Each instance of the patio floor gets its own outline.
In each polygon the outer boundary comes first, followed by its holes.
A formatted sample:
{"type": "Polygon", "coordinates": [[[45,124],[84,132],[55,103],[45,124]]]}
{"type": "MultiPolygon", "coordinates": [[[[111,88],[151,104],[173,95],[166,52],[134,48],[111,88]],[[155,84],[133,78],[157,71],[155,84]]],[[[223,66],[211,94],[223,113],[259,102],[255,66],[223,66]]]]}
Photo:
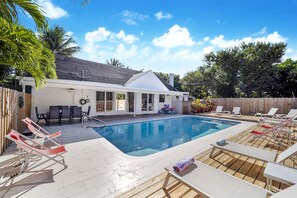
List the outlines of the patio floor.
{"type": "MultiPolygon", "coordinates": [[[[180,145],[148,156],[138,157],[129,156],[121,152],[110,143],[88,126],[96,126],[101,124],[94,122],[87,122],[83,124],[69,124],[61,126],[56,125],[45,128],[52,132],[61,130],[63,134],[60,139],[60,143],[65,144],[68,152],[64,154],[68,168],[64,169],[61,165],[46,161],[44,158],[36,160],[36,163],[43,163],[36,168],[10,180],[10,182],[3,185],[0,179],[0,197],[94,197],[114,197],[118,195],[120,197],[143,197],[151,195],[153,197],[163,197],[160,187],[165,176],[164,167],[188,156],[197,156],[197,159],[212,166],[230,171],[235,175],[239,175],[243,162],[248,162],[259,168],[263,169],[264,164],[240,157],[239,160],[235,160],[236,155],[218,155],[215,160],[209,159],[206,150],[210,149],[210,144],[218,140],[231,137],[239,142],[269,149],[265,147],[265,143],[249,143],[247,132],[254,128],[256,124],[251,122],[244,122],[221,131],[180,145]],[[242,131],[246,131],[243,135],[237,136],[242,131]]],[[[116,120],[106,120],[107,124],[118,124],[136,121],[143,121],[168,117],[177,117],[182,115],[152,115],[154,116],[132,118],[116,120]]],[[[192,197],[192,192],[184,186],[178,183],[172,183],[172,187],[173,197],[179,195],[186,195],[192,197]]],[[[16,150],[13,144],[0,158],[0,172],[3,165],[11,159],[16,157],[15,152],[16,150]]],[[[260,183],[265,184],[262,180],[256,177],[254,183],[260,183]]],[[[248,174],[244,174],[243,178],[247,178],[248,174]]],[[[256,168],[250,168],[251,171],[256,168]]]]}
{"type": "MultiPolygon", "coordinates": [[[[263,174],[263,172],[267,164],[267,163],[262,161],[232,153],[228,152],[223,152],[215,157],[210,159],[209,155],[212,149],[208,149],[208,150],[204,152],[197,155],[195,159],[215,168],[234,176],[264,188],[266,187],[266,179],[263,174]]],[[[122,194],[118,197],[129,197],[133,198],[144,197],[156,197],[161,198],[166,196],[162,188],[167,173],[165,170],[163,173],[125,193],[122,194]]],[[[246,130],[239,134],[228,139],[230,140],[239,143],[267,150],[275,150],[279,152],[283,150],[279,145],[273,144],[267,140],[261,139],[252,140],[252,136],[250,133],[251,130],[259,128],[254,126],[254,128],[246,130]]],[[[170,184],[167,187],[169,195],[173,198],[178,197],[188,198],[193,197],[201,197],[201,195],[180,182],[176,180],[171,178],[170,184]]],[[[288,186],[279,182],[273,181],[272,191],[277,192],[283,189],[288,187],[288,186]]],[[[285,165],[292,167],[293,165],[292,161],[286,159],[285,165]]]]}

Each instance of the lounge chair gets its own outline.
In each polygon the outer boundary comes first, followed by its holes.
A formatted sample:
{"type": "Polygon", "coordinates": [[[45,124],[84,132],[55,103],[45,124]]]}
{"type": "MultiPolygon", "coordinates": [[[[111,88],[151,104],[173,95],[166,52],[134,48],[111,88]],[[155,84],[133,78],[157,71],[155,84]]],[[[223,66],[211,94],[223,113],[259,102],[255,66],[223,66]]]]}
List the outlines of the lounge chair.
{"type": "Polygon", "coordinates": [[[279,192],[271,196],[271,198],[296,198],[297,190],[297,186],[296,184],[292,186],[287,188],[286,189],[279,192]]]}
{"type": "MultiPolygon", "coordinates": [[[[9,134],[5,136],[8,139],[16,143],[18,149],[24,152],[25,153],[25,157],[21,162],[21,167],[17,175],[21,174],[23,172],[28,168],[29,160],[32,156],[39,156],[48,158],[48,160],[51,160],[59,164],[61,164],[65,168],[69,167],[65,164],[64,158],[61,154],[67,151],[63,145],[58,146],[54,148],[49,148],[42,145],[27,137],[12,129],[13,130],[10,130],[9,134]],[[58,157],[62,158],[61,159],[61,160],[54,159],[58,157]]],[[[32,169],[38,166],[39,164],[36,165],[29,168],[32,169]]],[[[22,152],[18,152],[19,156],[22,152]]]]}
{"type": "Polygon", "coordinates": [[[284,120],[280,122],[272,126],[270,125],[261,125],[261,126],[266,129],[263,131],[257,131],[255,130],[251,131],[251,134],[254,135],[253,139],[259,138],[263,138],[266,139],[267,137],[272,138],[273,138],[273,140],[281,145],[283,140],[279,141],[280,140],[279,136],[281,137],[286,136],[288,139],[288,145],[290,145],[291,139],[291,134],[293,134],[293,130],[286,128],[289,124],[291,120],[284,120]]]}
{"type": "Polygon", "coordinates": [[[288,120],[295,123],[296,122],[295,120],[297,117],[297,109],[291,109],[289,113],[286,115],[284,115],[278,118],[260,118],[258,126],[259,125],[260,125],[264,123],[275,124],[277,124],[283,121],[288,120]]]}
{"type": "Polygon", "coordinates": [[[163,189],[168,198],[170,196],[166,188],[168,184],[170,177],[172,177],[183,183],[200,194],[202,194],[202,197],[211,197],[228,198],[232,197],[249,198],[251,197],[256,198],[260,197],[265,198],[273,193],[267,190],[240,179],[221,171],[202,163],[202,162],[197,161],[186,169],[180,173],[176,173],[171,166],[167,167],[166,169],[168,172],[167,176],[163,185],[163,189]]]}
{"type": "Polygon", "coordinates": [[[270,151],[249,146],[232,142],[226,140],[226,144],[221,145],[215,144],[210,144],[213,148],[210,154],[211,159],[212,158],[219,154],[214,155],[214,153],[215,149],[219,149],[221,153],[222,150],[246,156],[263,161],[267,162],[271,162],[282,163],[287,159],[290,159],[295,165],[295,158],[294,158],[297,153],[297,143],[296,143],[282,152],[278,154],[276,151],[270,151]]]}
{"type": "Polygon", "coordinates": [[[262,116],[270,117],[274,117],[276,113],[278,110],[278,108],[271,108],[269,112],[267,114],[257,113],[254,115],[257,116],[264,117],[262,116]]]}
{"type": "Polygon", "coordinates": [[[215,111],[211,111],[211,113],[222,113],[223,111],[223,106],[217,106],[215,111]]]}
{"type": "Polygon", "coordinates": [[[233,107],[233,109],[231,113],[232,114],[237,115],[241,115],[240,111],[241,107],[233,107]]]}
{"type": "Polygon", "coordinates": [[[276,163],[268,162],[267,166],[266,166],[264,171],[264,175],[267,179],[267,186],[266,186],[268,190],[271,190],[272,182],[272,180],[275,180],[288,185],[292,185],[297,184],[297,169],[289,167],[276,163]]]}
{"type": "Polygon", "coordinates": [[[43,144],[48,141],[50,141],[56,145],[60,145],[58,139],[57,141],[57,137],[61,136],[61,131],[58,131],[52,134],[47,131],[36,123],[29,118],[27,116],[26,118],[22,120],[27,126],[28,129],[34,134],[34,138],[41,138],[43,139],[42,144],[43,144]]]}

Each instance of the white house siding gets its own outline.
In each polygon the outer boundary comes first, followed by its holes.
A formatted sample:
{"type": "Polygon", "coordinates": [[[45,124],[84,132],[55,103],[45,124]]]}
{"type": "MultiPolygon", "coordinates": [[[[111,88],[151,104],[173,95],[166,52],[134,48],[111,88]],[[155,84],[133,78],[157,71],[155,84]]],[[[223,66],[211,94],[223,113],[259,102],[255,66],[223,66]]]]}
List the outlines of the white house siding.
{"type": "MultiPolygon", "coordinates": [[[[121,92],[117,91],[107,90],[108,91],[113,92],[113,98],[114,96],[113,105],[113,111],[109,112],[96,112],[96,91],[106,91],[106,90],[81,89],[78,89],[74,92],[68,92],[68,88],[62,88],[47,87],[43,88],[39,88],[38,90],[33,91],[32,95],[32,115],[35,119],[35,113],[34,109],[37,105],[39,112],[44,113],[49,111],[49,106],[62,105],[73,105],[82,106],[83,111],[87,111],[88,106],[91,106],[91,110],[90,114],[91,116],[98,115],[104,115],[125,114],[133,114],[133,112],[128,112],[128,97],[127,92],[121,92]],[[115,98],[115,94],[122,93],[126,95],[126,111],[116,111],[115,102],[116,104],[115,98]],[[86,105],[81,105],[79,102],[81,98],[90,100],[90,102],[85,104],[86,105]]],[[[159,103],[159,94],[156,93],[144,92],[146,94],[154,94],[154,111],[141,111],[142,103],[142,92],[135,92],[135,112],[137,115],[142,114],[153,114],[158,112],[165,104],[169,104],[172,108],[171,100],[171,96],[169,94],[165,94],[165,103],[159,103]]]]}

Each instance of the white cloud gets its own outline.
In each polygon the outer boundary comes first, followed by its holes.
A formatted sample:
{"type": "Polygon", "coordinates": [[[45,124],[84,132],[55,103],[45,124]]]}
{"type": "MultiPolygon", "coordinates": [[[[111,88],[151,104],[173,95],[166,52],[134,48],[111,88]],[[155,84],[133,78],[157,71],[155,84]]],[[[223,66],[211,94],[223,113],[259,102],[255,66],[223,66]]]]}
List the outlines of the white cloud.
{"type": "Polygon", "coordinates": [[[65,33],[67,34],[66,35],[70,37],[73,36],[74,32],[70,31],[69,31],[65,33]]]}
{"type": "Polygon", "coordinates": [[[111,32],[105,29],[107,28],[103,27],[99,27],[98,30],[91,32],[87,32],[85,35],[85,40],[88,42],[98,42],[103,41],[108,39],[108,38],[111,34],[111,32]]]}
{"type": "Polygon", "coordinates": [[[158,11],[160,12],[155,13],[155,17],[158,21],[162,19],[169,19],[174,18],[172,17],[174,16],[169,13],[163,13],[162,11],[158,11]]]}
{"type": "Polygon", "coordinates": [[[210,40],[210,37],[206,36],[208,37],[204,37],[203,41],[206,42],[210,40]]]}
{"type": "Polygon", "coordinates": [[[134,45],[131,46],[130,49],[126,49],[124,45],[125,44],[120,43],[117,47],[115,52],[114,57],[121,59],[125,59],[135,57],[137,55],[138,51],[138,47],[134,45]]]}
{"type": "Polygon", "coordinates": [[[127,35],[125,33],[122,29],[120,32],[116,34],[117,33],[113,33],[111,36],[111,39],[115,39],[116,38],[125,42],[128,44],[131,44],[138,40],[138,38],[134,35],[131,34],[127,35]]]}
{"type": "Polygon", "coordinates": [[[50,1],[52,0],[37,0],[37,3],[41,6],[45,16],[51,19],[58,19],[64,17],[69,16],[68,12],[62,8],[55,5],[50,1]]]}
{"type": "Polygon", "coordinates": [[[189,47],[193,46],[195,42],[193,40],[190,36],[190,34],[187,28],[183,27],[178,26],[180,25],[175,25],[170,28],[168,33],[166,33],[159,37],[155,37],[152,42],[155,46],[167,48],[171,48],[179,46],[185,46],[189,47]]]}
{"type": "Polygon", "coordinates": [[[252,36],[256,36],[265,34],[267,31],[267,27],[263,27],[260,31],[253,34],[252,35],[252,36]]]}
{"type": "Polygon", "coordinates": [[[220,48],[224,48],[236,46],[243,42],[247,43],[254,42],[268,42],[275,43],[282,42],[286,42],[288,39],[284,37],[277,32],[275,32],[271,34],[266,35],[268,36],[259,37],[253,38],[255,37],[246,37],[241,39],[237,39],[225,40],[224,35],[220,35],[211,40],[210,41],[211,44],[215,46],[220,48]]]}
{"type": "Polygon", "coordinates": [[[208,54],[214,50],[214,47],[213,46],[210,46],[203,48],[203,53],[202,51],[203,55],[208,54]]]}
{"type": "Polygon", "coordinates": [[[144,20],[148,18],[149,17],[148,15],[140,14],[136,12],[132,11],[125,10],[121,12],[122,21],[129,25],[136,25],[138,21],[144,20]]]}

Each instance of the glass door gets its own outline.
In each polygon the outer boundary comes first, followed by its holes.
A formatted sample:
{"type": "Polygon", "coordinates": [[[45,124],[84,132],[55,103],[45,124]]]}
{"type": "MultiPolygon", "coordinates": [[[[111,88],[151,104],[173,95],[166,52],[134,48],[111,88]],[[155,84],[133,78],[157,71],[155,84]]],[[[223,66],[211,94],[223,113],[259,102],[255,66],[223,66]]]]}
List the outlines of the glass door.
{"type": "Polygon", "coordinates": [[[130,112],[134,112],[134,93],[132,92],[128,92],[128,111],[130,112]]]}

